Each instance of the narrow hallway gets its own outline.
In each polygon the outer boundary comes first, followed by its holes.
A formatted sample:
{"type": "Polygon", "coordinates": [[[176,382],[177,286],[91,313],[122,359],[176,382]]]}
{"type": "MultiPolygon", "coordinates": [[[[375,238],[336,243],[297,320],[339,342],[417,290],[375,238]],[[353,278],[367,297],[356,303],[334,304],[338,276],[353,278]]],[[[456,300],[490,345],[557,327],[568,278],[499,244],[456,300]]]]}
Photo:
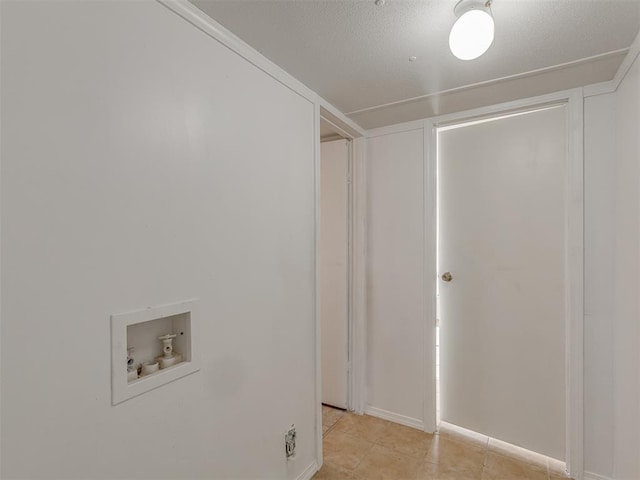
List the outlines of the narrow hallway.
{"type": "Polygon", "coordinates": [[[454,479],[475,480],[558,480],[566,478],[563,464],[554,460],[484,436],[471,433],[450,425],[442,425],[440,433],[433,435],[367,415],[362,416],[323,406],[323,448],[324,464],[320,471],[314,476],[314,480],[438,480],[454,479]]]}

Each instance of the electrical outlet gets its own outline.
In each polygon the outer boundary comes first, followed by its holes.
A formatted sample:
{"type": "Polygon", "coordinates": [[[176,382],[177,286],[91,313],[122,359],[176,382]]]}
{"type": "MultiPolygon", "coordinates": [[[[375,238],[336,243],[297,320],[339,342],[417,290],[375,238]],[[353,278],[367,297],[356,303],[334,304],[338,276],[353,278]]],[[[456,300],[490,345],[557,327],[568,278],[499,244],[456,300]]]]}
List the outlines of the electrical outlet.
{"type": "Polygon", "coordinates": [[[291,459],[295,456],[296,442],[296,432],[295,425],[292,424],[291,426],[285,434],[285,448],[286,458],[291,459]]]}

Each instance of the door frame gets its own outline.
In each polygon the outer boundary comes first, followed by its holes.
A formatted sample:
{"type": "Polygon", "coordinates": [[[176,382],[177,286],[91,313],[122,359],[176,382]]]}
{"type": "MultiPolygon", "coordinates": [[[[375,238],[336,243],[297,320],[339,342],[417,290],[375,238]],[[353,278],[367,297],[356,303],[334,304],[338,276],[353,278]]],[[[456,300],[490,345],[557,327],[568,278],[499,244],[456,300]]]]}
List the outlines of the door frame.
{"type": "Polygon", "coordinates": [[[426,309],[427,315],[425,333],[425,367],[426,376],[424,400],[424,412],[425,430],[433,432],[436,428],[436,360],[435,331],[436,327],[437,242],[437,128],[484,118],[488,118],[560,104],[567,104],[568,126],[567,178],[565,185],[565,333],[565,380],[566,384],[565,407],[566,463],[568,472],[573,479],[583,480],[583,413],[584,409],[583,376],[584,270],[584,242],[583,111],[583,91],[579,88],[431,118],[424,120],[424,155],[425,255],[426,309]]]}
{"type": "Polygon", "coordinates": [[[365,320],[366,303],[365,299],[366,237],[366,188],[365,143],[364,131],[354,128],[343,121],[330,105],[316,104],[316,182],[315,189],[316,219],[315,247],[316,289],[315,321],[316,325],[316,395],[317,413],[316,426],[318,442],[317,452],[318,464],[321,465],[322,453],[322,414],[321,405],[322,399],[321,340],[319,306],[320,291],[319,286],[319,250],[320,232],[319,213],[320,191],[319,187],[320,167],[320,119],[324,120],[349,141],[348,188],[348,315],[348,365],[347,410],[360,414],[364,413],[365,400],[364,396],[366,359],[365,320]]]}
{"type": "Polygon", "coordinates": [[[365,318],[366,308],[365,294],[366,252],[366,198],[365,131],[321,97],[317,97],[314,103],[314,203],[315,226],[314,241],[314,307],[315,387],[315,459],[317,470],[323,465],[321,334],[319,305],[320,291],[319,262],[320,230],[320,125],[321,119],[329,123],[342,135],[351,141],[350,187],[349,196],[350,200],[349,211],[350,230],[349,263],[350,276],[348,280],[349,290],[349,341],[348,410],[360,414],[364,413],[364,401],[366,366],[365,318]]]}

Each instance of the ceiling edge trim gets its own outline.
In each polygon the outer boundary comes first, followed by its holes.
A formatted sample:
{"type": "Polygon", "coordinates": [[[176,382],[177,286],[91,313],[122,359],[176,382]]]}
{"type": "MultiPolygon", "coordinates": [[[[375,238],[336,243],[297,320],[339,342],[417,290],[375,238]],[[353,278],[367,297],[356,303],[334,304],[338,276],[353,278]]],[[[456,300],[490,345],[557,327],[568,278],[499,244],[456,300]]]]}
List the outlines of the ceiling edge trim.
{"type": "Polygon", "coordinates": [[[323,111],[321,109],[320,116],[321,122],[323,122],[332,128],[333,132],[332,134],[326,135],[324,138],[321,134],[320,140],[322,141],[327,138],[335,136],[342,138],[353,138],[353,134],[345,130],[336,124],[331,120],[327,119],[323,111]]]}
{"type": "Polygon", "coordinates": [[[379,127],[375,127],[367,130],[367,138],[373,138],[386,135],[399,133],[417,130],[422,130],[424,126],[425,119],[430,117],[426,117],[421,119],[389,125],[379,127]]]}
{"type": "Polygon", "coordinates": [[[186,0],[155,0],[160,4],[227,48],[303,98],[314,104],[318,103],[318,96],[315,92],[277,65],[265,57],[249,45],[195,6],[186,0]]]}
{"type": "Polygon", "coordinates": [[[583,93],[585,98],[590,97],[606,94],[613,93],[617,88],[616,82],[612,79],[613,80],[586,85],[583,88],[583,93]]]}
{"type": "Polygon", "coordinates": [[[354,121],[348,117],[338,109],[323,98],[318,96],[321,114],[325,119],[337,127],[346,132],[352,137],[356,138],[365,136],[367,131],[354,121]]]}
{"type": "Polygon", "coordinates": [[[373,138],[386,135],[407,132],[425,128],[427,125],[444,126],[454,123],[471,121],[489,118],[498,115],[511,114],[528,110],[532,108],[545,108],[567,102],[571,99],[583,98],[582,86],[544,94],[532,96],[504,102],[439,115],[429,116],[420,119],[384,126],[367,129],[367,138],[373,138]]]}
{"type": "Polygon", "coordinates": [[[326,143],[338,140],[343,140],[346,138],[336,133],[325,137],[321,137],[320,139],[320,143],[326,143]]]}
{"type": "Polygon", "coordinates": [[[608,81],[584,86],[584,98],[589,97],[612,93],[616,91],[621,83],[624,79],[636,60],[640,54],[640,31],[632,43],[625,57],[619,67],[613,79],[608,81]]]}
{"type": "Polygon", "coordinates": [[[614,77],[613,82],[615,82],[615,86],[616,90],[620,84],[624,79],[631,68],[633,64],[636,59],[640,54],[640,31],[629,48],[628,52],[619,68],[618,69],[614,77]]]}
{"type": "Polygon", "coordinates": [[[303,98],[327,111],[334,122],[341,126],[355,138],[364,136],[366,132],[363,128],[300,81],[263,55],[187,0],[155,0],[160,4],[177,15],[257,68],[303,98]]]}
{"type": "Polygon", "coordinates": [[[346,115],[354,115],[362,113],[410,103],[447,94],[455,93],[470,90],[479,87],[493,85],[509,81],[525,78],[543,73],[548,73],[597,61],[610,57],[626,53],[625,62],[629,54],[635,43],[631,47],[608,52],[565,63],[498,78],[454,88],[431,93],[419,96],[357,110],[347,113],[346,115]]]}

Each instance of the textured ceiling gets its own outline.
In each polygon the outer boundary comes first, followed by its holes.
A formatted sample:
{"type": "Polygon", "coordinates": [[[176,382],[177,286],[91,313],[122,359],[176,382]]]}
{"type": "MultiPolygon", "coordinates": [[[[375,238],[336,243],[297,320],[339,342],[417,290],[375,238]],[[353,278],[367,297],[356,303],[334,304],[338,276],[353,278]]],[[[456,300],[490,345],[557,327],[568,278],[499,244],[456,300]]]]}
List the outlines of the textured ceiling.
{"type": "MultiPolygon", "coordinates": [[[[577,83],[586,84],[610,79],[640,29],[640,0],[494,0],[492,7],[496,25],[496,36],[493,46],[480,59],[464,62],[453,57],[448,48],[448,33],[455,19],[453,10],[456,0],[389,0],[381,7],[368,0],[191,0],[196,6],[344,112],[370,125],[381,122],[358,114],[361,110],[455,89],[604,55],[593,63],[593,68],[583,68],[565,85],[560,77],[549,84],[549,88],[568,88],[577,83]],[[408,60],[412,55],[418,58],[412,62],[408,60]]],[[[521,96],[530,96],[530,92],[523,90],[521,96]]],[[[445,113],[435,108],[432,113],[445,113]]]]}

